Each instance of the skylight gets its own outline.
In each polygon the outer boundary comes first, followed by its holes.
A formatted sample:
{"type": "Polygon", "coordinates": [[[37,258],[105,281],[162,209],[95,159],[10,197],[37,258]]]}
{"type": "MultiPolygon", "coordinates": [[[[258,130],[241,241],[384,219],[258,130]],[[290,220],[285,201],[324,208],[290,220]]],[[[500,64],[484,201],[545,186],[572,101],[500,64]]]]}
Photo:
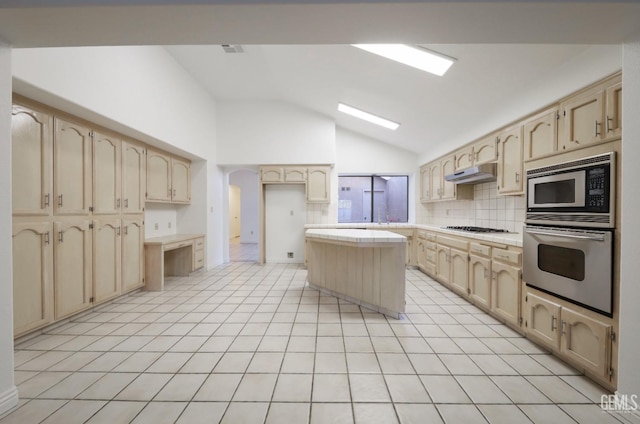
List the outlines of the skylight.
{"type": "Polygon", "coordinates": [[[384,57],[398,62],[442,77],[453,63],[454,59],[428,50],[420,47],[413,47],[401,44],[353,44],[352,46],[384,57]]]}
{"type": "Polygon", "coordinates": [[[396,130],[400,124],[378,116],[372,114],[350,106],[346,105],[342,103],[338,103],[338,111],[342,112],[369,122],[392,130],[396,130]]]}

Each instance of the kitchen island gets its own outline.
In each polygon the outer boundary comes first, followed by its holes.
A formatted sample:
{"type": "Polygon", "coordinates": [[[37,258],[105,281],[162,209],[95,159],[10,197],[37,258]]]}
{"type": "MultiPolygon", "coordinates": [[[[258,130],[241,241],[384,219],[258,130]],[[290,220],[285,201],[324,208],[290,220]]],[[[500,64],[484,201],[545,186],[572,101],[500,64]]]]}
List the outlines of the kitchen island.
{"type": "Polygon", "coordinates": [[[405,263],[406,237],[389,231],[350,229],[308,229],[305,234],[306,238],[308,276],[307,280],[310,286],[326,293],[357,304],[397,319],[405,308],[405,263]]]}

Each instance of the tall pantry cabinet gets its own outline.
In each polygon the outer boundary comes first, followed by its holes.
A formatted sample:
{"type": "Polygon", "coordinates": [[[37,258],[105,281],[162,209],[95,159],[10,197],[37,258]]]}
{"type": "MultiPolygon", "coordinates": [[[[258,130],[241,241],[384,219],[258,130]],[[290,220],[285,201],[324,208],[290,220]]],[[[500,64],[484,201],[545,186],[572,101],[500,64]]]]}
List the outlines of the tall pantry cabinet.
{"type": "Polygon", "coordinates": [[[145,153],[141,145],[124,140],[120,136],[96,129],[90,124],[64,116],[43,106],[18,99],[12,109],[12,176],[14,333],[16,337],[83,310],[145,284],[143,273],[145,153]]]}

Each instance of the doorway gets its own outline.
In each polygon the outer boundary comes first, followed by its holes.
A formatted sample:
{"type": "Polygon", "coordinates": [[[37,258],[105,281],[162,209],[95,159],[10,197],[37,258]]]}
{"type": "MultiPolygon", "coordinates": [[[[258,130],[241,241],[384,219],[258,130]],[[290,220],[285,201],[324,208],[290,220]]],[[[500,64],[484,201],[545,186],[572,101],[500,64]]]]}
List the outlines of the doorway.
{"type": "Polygon", "coordinates": [[[241,169],[229,173],[229,260],[233,262],[257,262],[259,258],[258,240],[259,234],[258,218],[259,214],[259,179],[257,170],[241,169]]]}

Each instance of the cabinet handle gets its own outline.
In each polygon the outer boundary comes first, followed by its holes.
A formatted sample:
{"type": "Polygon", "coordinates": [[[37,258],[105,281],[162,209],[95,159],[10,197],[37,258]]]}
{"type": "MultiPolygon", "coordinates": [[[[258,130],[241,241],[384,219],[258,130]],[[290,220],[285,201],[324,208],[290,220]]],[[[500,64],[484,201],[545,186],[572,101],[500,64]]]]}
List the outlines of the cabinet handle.
{"type": "Polygon", "coordinates": [[[486,280],[487,276],[487,272],[488,272],[487,268],[484,268],[484,277],[486,280]]]}
{"type": "Polygon", "coordinates": [[[495,272],[494,270],[492,273],[492,279],[495,280],[496,280],[497,274],[496,270],[495,272]]]}
{"type": "Polygon", "coordinates": [[[599,126],[601,125],[596,119],[595,124],[595,136],[599,136],[602,134],[599,131],[599,126]]]}
{"type": "Polygon", "coordinates": [[[474,152],[472,155],[470,152],[469,157],[469,161],[478,161],[478,153],[480,152],[474,152]]]}
{"type": "Polygon", "coordinates": [[[515,174],[515,182],[518,183],[519,183],[520,179],[520,175],[517,171],[515,174]]]}
{"type": "Polygon", "coordinates": [[[556,331],[556,323],[557,317],[554,315],[552,315],[551,324],[551,330],[552,332],[556,331]]]}
{"type": "Polygon", "coordinates": [[[562,326],[561,331],[562,335],[565,335],[566,333],[566,322],[567,321],[563,320],[561,322],[561,328],[562,326]]]}
{"type": "Polygon", "coordinates": [[[50,242],[50,236],[48,231],[44,233],[44,242],[45,244],[49,244],[50,242]]]}
{"type": "Polygon", "coordinates": [[[117,236],[120,236],[121,234],[121,227],[117,227],[117,236]]]}
{"type": "Polygon", "coordinates": [[[49,195],[48,193],[44,195],[44,205],[45,207],[49,207],[50,203],[50,193],[49,195]]]}
{"type": "Polygon", "coordinates": [[[607,133],[611,132],[611,128],[610,123],[611,122],[614,120],[607,115],[606,118],[606,131],[607,133]]]}
{"type": "Polygon", "coordinates": [[[59,236],[58,240],[60,244],[61,243],[63,242],[63,232],[61,231],[59,231],[59,236]]]}
{"type": "Polygon", "coordinates": [[[63,196],[61,193],[58,197],[58,206],[61,207],[63,206],[63,196]]]}
{"type": "Polygon", "coordinates": [[[125,199],[124,202],[124,207],[128,209],[128,199],[125,199]]]}
{"type": "Polygon", "coordinates": [[[170,187],[168,190],[168,196],[171,197],[172,193],[172,191],[170,187]]]}
{"type": "Polygon", "coordinates": [[[128,235],[128,226],[125,226],[124,229],[124,235],[128,235]]]}
{"type": "Polygon", "coordinates": [[[116,208],[120,208],[121,204],[121,200],[119,197],[116,201],[116,208]]]}

